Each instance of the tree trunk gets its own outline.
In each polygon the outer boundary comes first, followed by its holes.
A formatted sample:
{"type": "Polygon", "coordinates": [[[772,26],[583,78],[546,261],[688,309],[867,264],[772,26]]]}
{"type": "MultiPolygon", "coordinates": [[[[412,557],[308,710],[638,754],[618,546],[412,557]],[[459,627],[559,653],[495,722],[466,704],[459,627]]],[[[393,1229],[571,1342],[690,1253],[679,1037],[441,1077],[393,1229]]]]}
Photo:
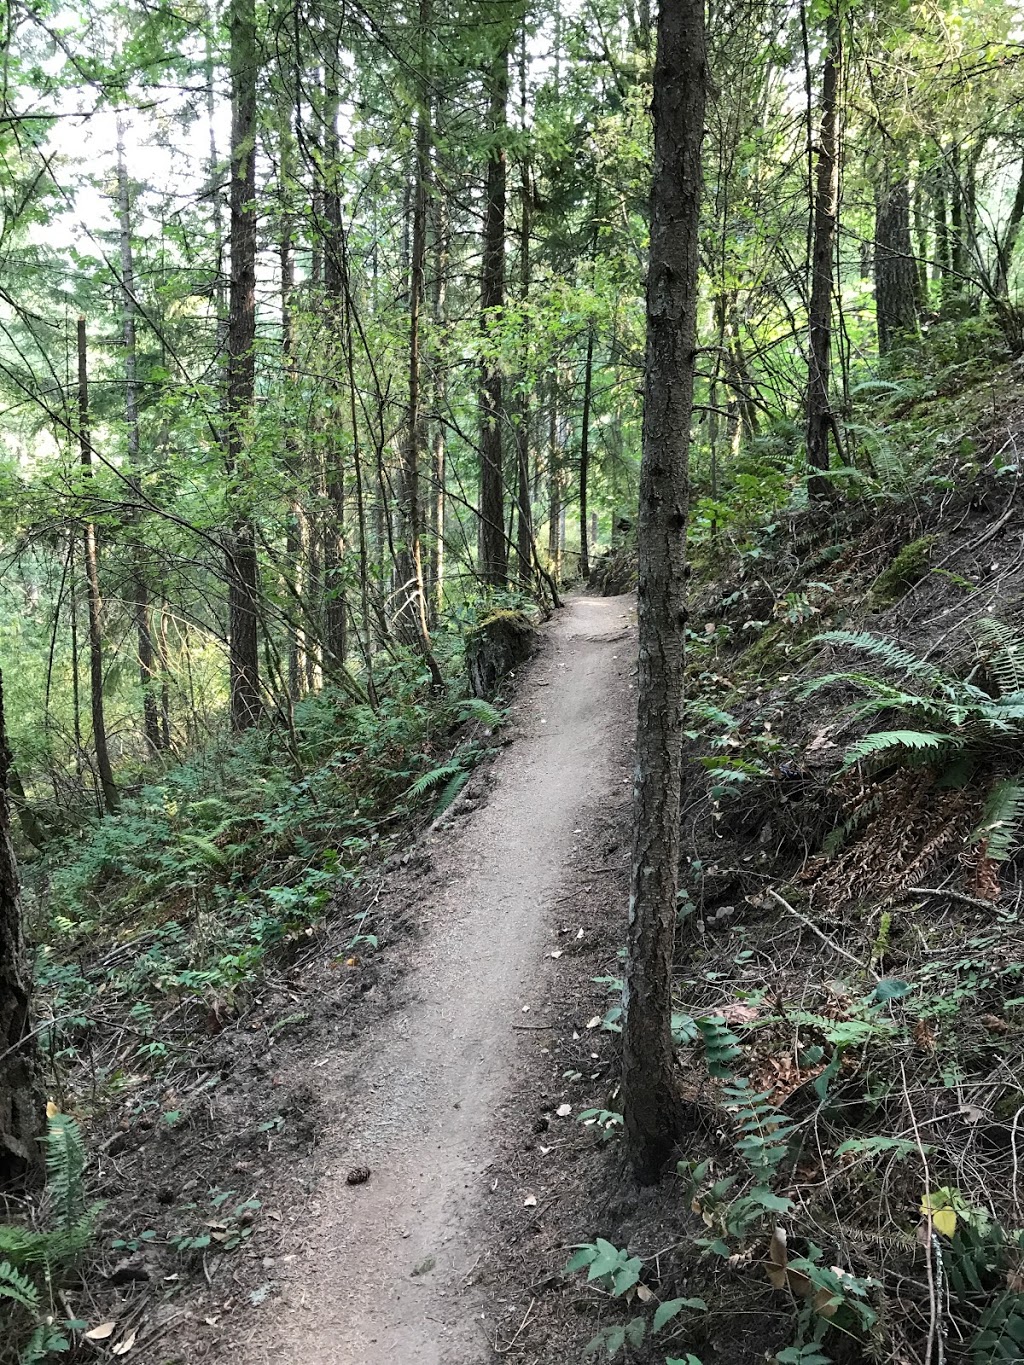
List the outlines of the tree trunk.
{"type": "Polygon", "coordinates": [[[874,258],[876,316],[879,355],[885,356],[903,339],[913,336],[917,329],[916,268],[910,230],[910,186],[904,175],[891,185],[884,182],[876,187],[876,204],[874,258]]]}
{"type": "Polygon", "coordinates": [[[580,575],[585,580],[590,576],[590,559],[588,529],[588,493],[590,446],[590,425],[592,394],[594,340],[594,327],[592,323],[588,330],[584,383],[583,406],[581,421],[579,509],[580,513],[580,575]]]}
{"type": "MultiPolygon", "coordinates": [[[[515,435],[517,478],[517,531],[516,550],[520,583],[528,589],[532,581],[533,562],[533,533],[530,476],[530,454],[531,408],[528,384],[530,346],[529,317],[526,307],[529,295],[531,271],[531,220],[532,198],[529,162],[524,151],[520,161],[520,298],[523,304],[521,349],[522,363],[519,379],[519,394],[515,435]]],[[[525,143],[527,136],[527,26],[525,20],[522,27],[519,61],[520,105],[520,131],[525,143]]]]}
{"type": "MultiPolygon", "coordinates": [[[[230,285],[228,343],[228,382],[226,424],[226,465],[236,498],[244,485],[243,460],[255,389],[256,255],[256,81],[257,69],[255,0],[230,0],[230,20],[232,119],[230,216],[230,285]]],[[[226,564],[229,587],[230,709],[232,728],[241,732],[257,723],[261,713],[258,648],[258,567],[253,520],[248,512],[237,513],[226,549],[226,564]]]]}
{"type": "Polygon", "coordinates": [[[949,284],[949,272],[951,264],[946,189],[946,173],[944,164],[940,162],[933,170],[930,179],[935,241],[935,264],[933,270],[933,282],[938,282],[940,306],[944,300],[949,284]]]}
{"type": "Polygon", "coordinates": [[[558,401],[557,380],[553,377],[551,381],[551,388],[549,404],[548,467],[548,553],[551,575],[557,584],[561,578],[561,522],[562,510],[561,499],[562,475],[558,442],[558,401]]]}
{"type": "Polygon", "coordinates": [[[320,510],[323,523],[324,665],[344,666],[348,650],[348,614],[345,590],[345,473],[340,436],[340,385],[343,313],[349,286],[343,236],[342,206],[339,180],[341,175],[338,121],[340,100],[338,87],[339,35],[335,27],[325,81],[324,122],[324,286],[329,332],[334,350],[327,384],[330,400],[327,419],[330,424],[326,446],[326,505],[320,510]]]}
{"type": "Polygon", "coordinates": [[[1022,164],[1015,195],[1006,226],[1001,239],[997,241],[997,258],[994,291],[997,297],[1004,300],[1008,298],[1010,271],[1024,213],[1024,164],[1022,164]]]}
{"type": "Polygon", "coordinates": [[[140,472],[140,438],[137,384],[137,349],[135,319],[136,311],[130,192],[124,149],[124,123],[119,115],[117,121],[117,166],[125,389],[125,406],[128,454],[128,472],[134,505],[132,515],[134,531],[131,553],[131,572],[133,611],[135,617],[140,683],[142,695],[144,734],[150,752],[155,754],[161,750],[161,738],[154,649],[150,620],[149,595],[143,550],[139,540],[139,526],[142,516],[140,472]]]}
{"type": "MultiPolygon", "coordinates": [[[[446,379],[442,358],[435,345],[431,360],[431,386],[434,414],[431,432],[431,466],[433,485],[431,505],[428,583],[429,610],[432,620],[442,611],[444,599],[446,444],[443,413],[447,397],[446,379]]],[[[447,323],[447,282],[450,224],[447,204],[443,192],[435,197],[434,230],[434,267],[435,277],[432,301],[432,318],[435,338],[441,334],[447,323]]]]}
{"type": "Polygon", "coordinates": [[[485,582],[502,587],[508,577],[503,502],[503,381],[499,357],[487,353],[498,344],[492,332],[500,323],[504,300],[505,274],[506,166],[505,143],[509,78],[508,45],[505,41],[493,61],[488,75],[489,97],[489,129],[493,142],[486,171],[481,296],[481,320],[484,342],[480,391],[480,574],[485,582]]]}
{"type": "MultiPolygon", "coordinates": [[[[828,21],[827,48],[823,75],[821,124],[818,155],[813,219],[812,280],[808,319],[809,348],[806,411],[806,443],[808,464],[812,470],[827,470],[829,466],[829,438],[833,420],[829,397],[831,354],[831,315],[835,243],[838,213],[839,169],[837,152],[838,86],[841,63],[841,36],[840,21],[834,10],[828,21]]],[[[819,475],[812,475],[807,483],[811,497],[826,497],[829,490],[828,481],[819,475]]]]}
{"type": "Polygon", "coordinates": [[[702,171],[701,152],[707,84],[703,0],[663,0],[659,8],[653,97],[654,160],[651,196],[644,415],[638,526],[639,673],[632,879],[628,926],[623,1050],[624,1151],[639,1183],[656,1182],[681,1130],[685,1112],[676,1087],[671,1036],[672,971],[679,873],[685,613],[685,537],[688,499],[688,465],[695,362],[702,171]]]}
{"type": "MultiPolygon", "coordinates": [[[[98,776],[105,810],[110,814],[118,809],[119,801],[110,761],[104,715],[102,633],[102,611],[96,531],[91,516],[86,517],[83,537],[88,609],[91,715],[98,776]]],[[[88,372],[86,319],[79,316],[77,327],[79,429],[81,463],[88,478],[92,476],[92,453],[89,422],[88,372]]]]}
{"type": "Polygon", "coordinates": [[[403,453],[402,549],[399,558],[400,591],[405,601],[400,606],[400,619],[417,642],[436,686],[443,686],[443,679],[432,653],[427,623],[427,606],[423,572],[420,473],[421,452],[424,445],[421,372],[421,322],[425,292],[424,279],[427,233],[427,198],[431,151],[429,34],[432,0],[420,0],[419,16],[422,82],[416,116],[415,154],[409,284],[409,400],[408,427],[403,453]]]}
{"type": "Polygon", "coordinates": [[[4,725],[2,679],[0,675],[0,1190],[22,1180],[42,1166],[42,1151],[38,1139],[44,1129],[45,1099],[42,1090],[31,1023],[31,978],[25,950],[16,865],[10,835],[10,817],[7,796],[10,761],[4,725]]]}
{"type": "Polygon", "coordinates": [[[928,270],[929,243],[922,177],[919,169],[914,181],[913,198],[913,222],[916,252],[915,271],[915,298],[919,323],[923,320],[929,311],[930,305],[928,270]]]}
{"type": "MultiPolygon", "coordinates": [[[[305,581],[307,542],[307,519],[302,497],[302,460],[293,432],[298,413],[290,408],[285,438],[286,459],[291,481],[290,503],[286,536],[286,572],[291,574],[291,613],[294,618],[288,646],[288,693],[294,702],[306,692],[306,660],[305,581]]],[[[295,145],[291,127],[291,101],[284,96],[280,102],[278,117],[279,135],[279,184],[280,206],[279,246],[282,367],[286,383],[286,403],[291,404],[298,385],[294,304],[295,272],[293,237],[295,224],[292,209],[292,184],[295,173],[295,145]]]]}

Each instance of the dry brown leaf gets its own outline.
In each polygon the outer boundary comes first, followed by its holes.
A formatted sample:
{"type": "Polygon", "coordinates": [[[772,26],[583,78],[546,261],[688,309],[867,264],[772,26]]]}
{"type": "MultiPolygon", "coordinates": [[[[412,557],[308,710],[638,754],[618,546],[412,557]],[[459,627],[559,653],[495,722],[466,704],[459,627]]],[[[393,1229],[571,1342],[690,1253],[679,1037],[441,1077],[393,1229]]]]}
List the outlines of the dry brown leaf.
{"type": "Polygon", "coordinates": [[[768,1247],[769,1262],[765,1269],[771,1283],[775,1289],[780,1290],[786,1287],[788,1259],[787,1250],[787,1235],[785,1229],[781,1227],[775,1227],[768,1247]]]}
{"type": "Polygon", "coordinates": [[[112,1320],[96,1326],[83,1334],[83,1339],[93,1341],[98,1341],[107,1339],[112,1335],[117,1325],[116,1320],[112,1320]]]}
{"type": "Polygon", "coordinates": [[[133,1347],[135,1343],[137,1335],[137,1330],[133,1330],[124,1338],[118,1343],[111,1348],[111,1354],[119,1356],[127,1354],[133,1347]]]}

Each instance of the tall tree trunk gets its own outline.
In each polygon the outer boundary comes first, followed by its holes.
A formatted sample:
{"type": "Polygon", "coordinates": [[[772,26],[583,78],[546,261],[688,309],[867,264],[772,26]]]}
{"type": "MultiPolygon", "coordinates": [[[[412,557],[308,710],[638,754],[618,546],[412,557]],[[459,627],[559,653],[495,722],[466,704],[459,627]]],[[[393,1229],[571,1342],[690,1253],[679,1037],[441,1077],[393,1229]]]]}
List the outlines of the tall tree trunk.
{"type": "Polygon", "coordinates": [[[588,332],[584,380],[583,408],[581,420],[579,511],[580,515],[580,574],[585,581],[590,576],[590,557],[588,531],[588,496],[590,449],[590,427],[592,392],[594,342],[594,327],[591,322],[588,332]]]}
{"type": "Polygon", "coordinates": [[[561,529],[562,507],[561,495],[562,489],[562,475],[558,437],[558,398],[557,379],[552,375],[549,404],[548,465],[548,553],[551,575],[557,584],[561,578],[561,556],[562,544],[561,529]]]}
{"type": "MultiPolygon", "coordinates": [[[[531,243],[532,195],[529,161],[523,151],[520,165],[520,299],[523,305],[521,350],[523,359],[520,372],[515,439],[517,475],[517,532],[516,549],[520,584],[528,588],[532,580],[533,562],[533,534],[530,475],[531,408],[528,385],[529,356],[530,352],[529,317],[527,309],[531,277],[531,243]]],[[[528,101],[527,72],[527,27],[525,19],[521,31],[519,62],[520,107],[520,131],[525,143],[527,135],[528,101]]]]}
{"type": "Polygon", "coordinates": [[[685,1114],[675,1081],[671,1029],[673,956],[679,874],[688,463],[695,364],[702,171],[701,152],[707,84],[703,0],[663,0],[659,8],[653,96],[654,160],[651,196],[643,439],[638,526],[639,673],[632,880],[628,925],[623,1044],[623,1095],[626,1155],[639,1183],[656,1182],[681,1129],[685,1114]]]}
{"type": "Polygon", "coordinates": [[[491,331],[499,325],[504,302],[505,264],[507,99],[509,83],[508,45],[506,40],[493,60],[488,75],[489,99],[488,129],[493,142],[486,171],[481,296],[481,320],[484,342],[480,391],[480,574],[485,582],[502,587],[508,577],[503,502],[503,429],[504,412],[502,371],[498,357],[487,353],[498,344],[491,331]]]}
{"type": "MultiPolygon", "coordinates": [[[[104,808],[109,814],[117,810],[119,802],[110,761],[104,715],[102,634],[102,600],[100,588],[98,550],[96,531],[91,515],[86,516],[83,538],[88,610],[91,714],[97,769],[104,808]]],[[[79,316],[77,327],[79,433],[81,463],[87,478],[92,476],[92,453],[89,420],[88,368],[86,318],[79,316]]]]}
{"type": "Polygon", "coordinates": [[[915,272],[915,296],[919,321],[923,320],[930,307],[930,298],[928,272],[929,243],[928,232],[928,221],[925,209],[925,188],[919,167],[914,179],[913,198],[913,222],[916,251],[915,272]]]}
{"type": "Polygon", "coordinates": [[[900,176],[892,185],[885,180],[876,188],[874,260],[876,316],[879,355],[885,356],[900,340],[913,336],[917,329],[917,273],[910,231],[910,187],[906,176],[900,176]]]}
{"type": "Polygon", "coordinates": [[[136,307],[130,190],[125,157],[123,120],[117,116],[117,168],[125,390],[125,405],[128,453],[128,472],[133,501],[132,519],[134,531],[131,549],[131,577],[145,738],[150,752],[155,754],[161,750],[161,738],[154,649],[150,619],[149,594],[144,553],[139,538],[139,529],[142,518],[140,459],[140,436],[137,383],[136,307]]]}
{"type": "Polygon", "coordinates": [[[939,284],[939,301],[941,306],[948,292],[951,259],[947,210],[946,181],[946,167],[942,162],[932,170],[930,179],[931,197],[935,238],[935,264],[933,268],[933,281],[939,284]]]}
{"type": "Polygon", "coordinates": [[[11,840],[8,798],[9,755],[4,724],[2,679],[0,675],[0,1190],[20,1181],[42,1166],[42,1151],[38,1139],[44,1128],[45,1105],[32,1035],[31,1010],[31,977],[25,949],[16,864],[11,840]]]}
{"type": "Polygon", "coordinates": [[[422,84],[419,94],[416,122],[409,284],[409,397],[408,428],[403,450],[402,489],[402,550],[399,557],[400,590],[406,599],[400,608],[402,621],[418,643],[436,686],[443,686],[443,679],[430,648],[422,551],[422,514],[420,492],[420,465],[424,439],[421,372],[421,321],[425,294],[424,279],[427,233],[427,197],[431,157],[429,27],[431,19],[431,0],[420,0],[419,15],[422,84]]]}
{"type": "MultiPolygon", "coordinates": [[[[226,426],[226,463],[236,501],[244,486],[243,459],[255,390],[256,254],[256,84],[257,68],[255,0],[230,0],[230,23],[232,118],[230,214],[230,287],[228,339],[228,380],[226,426]]],[[[232,728],[240,732],[256,724],[261,714],[258,647],[258,567],[253,520],[249,511],[238,511],[228,540],[226,562],[229,587],[230,709],[232,728]]]]}
{"type": "Polygon", "coordinates": [[[997,243],[997,258],[994,291],[998,298],[1004,299],[1008,297],[1010,271],[1024,213],[1024,162],[1022,165],[1015,194],[1005,229],[1001,238],[997,243]]]}
{"type": "MultiPolygon", "coordinates": [[[[435,343],[431,358],[430,377],[434,418],[431,429],[430,458],[433,486],[431,501],[428,589],[430,619],[435,619],[442,609],[444,600],[446,444],[443,414],[447,398],[447,388],[443,360],[435,343]]],[[[434,201],[434,266],[435,276],[432,297],[432,320],[435,339],[440,335],[447,322],[447,281],[450,227],[448,208],[444,194],[438,193],[434,201]]]]}
{"type": "MultiPolygon", "coordinates": [[[[812,470],[827,470],[829,466],[829,438],[833,420],[829,396],[831,360],[831,316],[835,243],[838,214],[839,168],[837,151],[838,85],[842,58],[840,19],[834,10],[828,21],[826,57],[823,74],[821,124],[817,164],[813,221],[812,278],[808,320],[809,347],[806,410],[806,444],[808,464],[812,470]]],[[[807,482],[811,497],[828,496],[828,480],[813,474],[807,482]]]]}
{"type": "Polygon", "coordinates": [[[338,82],[340,37],[336,17],[325,81],[324,121],[324,288],[333,354],[327,386],[330,397],[329,427],[325,450],[326,505],[320,510],[323,521],[324,624],[325,666],[330,663],[343,667],[348,653],[348,614],[345,589],[345,472],[341,443],[340,376],[342,371],[343,315],[349,285],[343,235],[340,151],[338,124],[340,101],[338,82]]]}

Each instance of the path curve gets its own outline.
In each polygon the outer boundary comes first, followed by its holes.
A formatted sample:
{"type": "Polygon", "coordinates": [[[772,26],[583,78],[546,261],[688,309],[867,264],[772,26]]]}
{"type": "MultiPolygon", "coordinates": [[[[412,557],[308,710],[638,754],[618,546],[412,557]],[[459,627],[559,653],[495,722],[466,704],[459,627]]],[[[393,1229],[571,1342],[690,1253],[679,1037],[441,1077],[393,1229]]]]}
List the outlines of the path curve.
{"type": "Polygon", "coordinates": [[[540,961],[550,944],[546,910],[553,905],[572,852],[578,813],[622,783],[619,728],[635,655],[633,599],[574,597],[545,630],[542,648],[521,681],[514,712],[515,740],[495,762],[493,791],[484,807],[432,838],[435,891],[419,911],[424,928],[402,1002],[351,1054],[334,1059],[323,1078],[326,1110],[350,1115],[322,1137],[328,1173],[317,1193],[318,1216],[302,1215],[283,1234],[289,1287],[285,1301],[268,1302],[246,1348],[232,1356],[244,1365],[476,1365],[493,1359],[481,1307],[465,1289],[485,1209],[495,1114],[505,1093],[518,1046],[531,1036],[512,1027],[544,1019],[533,994],[540,961]],[[347,1186],[346,1171],[363,1163],[374,1172],[366,1185],[347,1186]]]}

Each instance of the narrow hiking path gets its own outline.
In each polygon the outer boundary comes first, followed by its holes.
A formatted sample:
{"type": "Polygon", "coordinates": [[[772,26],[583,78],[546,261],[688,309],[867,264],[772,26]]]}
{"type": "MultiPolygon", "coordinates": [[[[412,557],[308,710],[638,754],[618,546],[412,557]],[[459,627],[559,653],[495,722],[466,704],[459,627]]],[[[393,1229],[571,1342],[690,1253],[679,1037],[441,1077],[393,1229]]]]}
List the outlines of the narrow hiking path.
{"type": "Polygon", "coordinates": [[[349,1053],[326,1058],[320,1071],[325,1108],[339,1117],[320,1140],[323,1180],[309,1209],[285,1210],[280,1265],[285,1295],[268,1301],[235,1359],[247,1365],[306,1361],[310,1365],[469,1365],[491,1359],[489,1326],[465,1279],[487,1238],[485,1208],[497,1110],[510,1085],[518,1050],[537,1037],[522,1025],[543,1026],[544,1014],[530,990],[549,944],[548,910],[554,906],[578,834],[577,814],[589,803],[622,788],[621,744],[630,702],[636,636],[632,598],[574,598],[546,629],[540,653],[523,675],[514,709],[515,740],[494,763],[492,792],[485,806],[432,838],[433,889],[418,910],[423,928],[398,1006],[349,1053]],[[346,1173],[363,1164],[373,1172],[365,1185],[349,1186],[346,1173]]]}

